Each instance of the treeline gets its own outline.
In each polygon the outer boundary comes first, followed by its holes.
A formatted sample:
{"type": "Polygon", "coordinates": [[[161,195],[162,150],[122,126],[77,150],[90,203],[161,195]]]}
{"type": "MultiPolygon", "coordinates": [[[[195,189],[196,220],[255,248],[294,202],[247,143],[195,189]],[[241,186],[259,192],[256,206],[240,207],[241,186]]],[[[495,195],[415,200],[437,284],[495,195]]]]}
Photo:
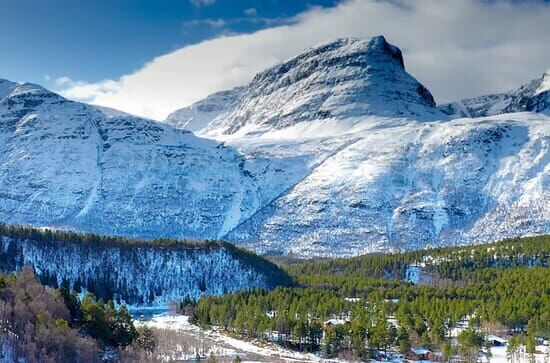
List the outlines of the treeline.
{"type": "Polygon", "coordinates": [[[290,261],[285,268],[292,276],[299,277],[306,275],[334,275],[385,278],[403,279],[408,268],[412,265],[422,265],[425,272],[437,273],[438,277],[459,280],[468,278],[472,272],[484,268],[507,268],[525,266],[537,266],[548,267],[550,263],[550,235],[510,239],[488,244],[470,246],[446,247],[399,253],[382,254],[378,253],[349,258],[329,259],[302,263],[295,261],[290,261]]]}
{"type": "Polygon", "coordinates": [[[272,291],[256,290],[201,298],[192,309],[187,306],[197,324],[219,326],[234,334],[251,338],[270,340],[299,350],[312,351],[322,349],[325,356],[370,359],[389,349],[409,355],[413,345],[440,351],[445,361],[457,353],[468,362],[481,348],[485,349],[484,334],[515,335],[515,341],[529,342],[529,352],[534,354],[534,337],[548,337],[550,333],[550,270],[547,263],[550,251],[549,236],[538,237],[510,240],[482,246],[449,248],[390,255],[371,255],[348,259],[329,260],[289,265],[287,269],[300,287],[294,288],[278,288],[272,291]],[[450,279],[448,284],[437,283],[418,285],[402,281],[408,266],[425,262],[424,269],[450,279]],[[468,328],[460,334],[457,347],[451,344],[451,332],[455,327],[468,328]]]}
{"type": "Polygon", "coordinates": [[[67,362],[138,361],[134,358],[150,355],[155,345],[155,338],[148,329],[137,330],[132,323],[130,315],[124,306],[116,308],[112,302],[99,301],[91,294],[86,295],[81,303],[76,294],[62,288],[57,290],[46,288],[39,283],[31,269],[24,269],[20,274],[0,275],[0,342],[3,361],[48,362],[67,362]]]}
{"type": "Polygon", "coordinates": [[[164,238],[149,240],[134,239],[121,236],[104,236],[88,233],[78,233],[70,231],[45,228],[37,228],[29,226],[17,225],[7,225],[0,222],[0,236],[7,237],[19,240],[31,240],[39,242],[51,242],[74,243],[114,247],[142,247],[187,248],[202,248],[206,249],[213,248],[218,248],[232,246],[228,243],[219,241],[203,240],[179,240],[164,238]]]}

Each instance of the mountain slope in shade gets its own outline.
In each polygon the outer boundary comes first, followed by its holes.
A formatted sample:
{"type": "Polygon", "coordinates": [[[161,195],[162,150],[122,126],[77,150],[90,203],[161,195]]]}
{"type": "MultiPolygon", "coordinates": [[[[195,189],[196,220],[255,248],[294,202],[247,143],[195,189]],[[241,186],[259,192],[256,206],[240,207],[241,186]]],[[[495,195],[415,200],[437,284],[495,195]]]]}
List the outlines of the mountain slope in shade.
{"type": "Polygon", "coordinates": [[[312,48],[293,58],[257,74],[247,86],[216,94],[187,108],[175,112],[165,121],[172,125],[185,127],[190,119],[200,119],[200,128],[194,124],[190,129],[206,135],[245,133],[285,128],[300,122],[329,119],[341,119],[369,115],[408,117],[419,119],[429,119],[445,117],[435,107],[433,96],[425,87],[405,71],[403,58],[400,50],[387,42],[382,35],[368,40],[351,38],[341,39],[312,48]],[[218,112],[210,112],[211,107],[224,113],[222,118],[218,112]],[[196,114],[204,104],[208,110],[196,114]],[[226,99],[225,94],[236,96],[226,99]],[[203,126],[206,120],[210,122],[203,126]]]}
{"type": "Polygon", "coordinates": [[[256,288],[272,288],[292,284],[291,278],[275,265],[257,256],[226,243],[162,241],[151,246],[145,241],[125,241],[118,238],[104,238],[86,235],[66,235],[59,239],[55,232],[32,229],[11,228],[0,224],[0,269],[4,272],[15,272],[29,266],[33,267],[37,275],[43,283],[51,287],[64,286],[71,290],[93,292],[97,298],[125,303],[135,307],[144,306],[167,307],[170,302],[177,301],[186,295],[196,298],[206,295],[220,295],[229,291],[256,288]]]}
{"type": "Polygon", "coordinates": [[[462,100],[462,101],[442,105],[438,108],[443,112],[453,117],[477,117],[495,115],[505,113],[522,112],[526,111],[537,112],[545,112],[550,110],[550,69],[544,73],[542,77],[522,86],[516,90],[504,93],[481,96],[462,100]]]}

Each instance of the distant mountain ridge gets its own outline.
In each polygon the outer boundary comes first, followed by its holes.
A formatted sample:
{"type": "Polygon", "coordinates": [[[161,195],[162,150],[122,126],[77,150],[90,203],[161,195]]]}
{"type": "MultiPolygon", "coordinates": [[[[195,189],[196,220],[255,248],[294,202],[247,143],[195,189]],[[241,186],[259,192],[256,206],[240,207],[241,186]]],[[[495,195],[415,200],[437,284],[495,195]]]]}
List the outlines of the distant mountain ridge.
{"type": "Polygon", "coordinates": [[[217,92],[204,99],[199,101],[188,107],[177,110],[172,113],[166,118],[165,123],[169,124],[175,127],[181,128],[192,131],[198,131],[204,129],[212,122],[217,119],[223,119],[229,115],[234,109],[240,100],[244,89],[243,87],[235,87],[234,89],[217,92]]]}
{"type": "Polygon", "coordinates": [[[460,101],[441,105],[439,108],[442,112],[454,117],[480,117],[508,113],[531,111],[532,112],[543,112],[550,109],[550,68],[541,77],[530,82],[513,91],[470,98],[460,101]]]}

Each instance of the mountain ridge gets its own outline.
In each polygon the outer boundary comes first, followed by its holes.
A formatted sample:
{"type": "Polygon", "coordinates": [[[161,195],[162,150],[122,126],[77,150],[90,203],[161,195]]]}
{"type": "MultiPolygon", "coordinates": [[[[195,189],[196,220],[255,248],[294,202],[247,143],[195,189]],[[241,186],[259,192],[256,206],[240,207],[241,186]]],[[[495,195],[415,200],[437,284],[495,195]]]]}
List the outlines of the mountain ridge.
{"type": "Polygon", "coordinates": [[[544,112],[550,109],[550,69],[548,69],[541,77],[523,85],[518,89],[507,92],[486,95],[470,98],[455,102],[444,104],[438,107],[441,111],[453,117],[479,117],[495,115],[504,113],[525,112],[523,111],[538,112],[544,112]]]}
{"type": "MultiPolygon", "coordinates": [[[[214,94],[183,112],[180,128],[105,109],[70,101],[40,87],[3,82],[6,96],[0,99],[0,219],[6,223],[29,224],[103,234],[145,238],[158,237],[224,239],[261,253],[306,256],[337,256],[379,251],[395,251],[489,240],[550,232],[550,181],[548,169],[550,150],[550,117],[543,112],[523,112],[454,120],[437,108],[429,91],[418,91],[424,87],[404,70],[401,52],[380,36],[369,40],[340,40],[315,47],[259,74],[251,84],[262,85],[214,94]],[[306,91],[306,97],[290,107],[301,111],[293,113],[278,104],[294,101],[296,92],[306,91]],[[201,127],[208,121],[210,125],[198,131],[203,138],[181,128],[191,123],[201,127]],[[331,115],[318,113],[331,97],[331,115]],[[381,105],[387,110],[379,114],[371,112],[381,105]]],[[[546,96],[544,90],[533,96],[546,96]]]]}

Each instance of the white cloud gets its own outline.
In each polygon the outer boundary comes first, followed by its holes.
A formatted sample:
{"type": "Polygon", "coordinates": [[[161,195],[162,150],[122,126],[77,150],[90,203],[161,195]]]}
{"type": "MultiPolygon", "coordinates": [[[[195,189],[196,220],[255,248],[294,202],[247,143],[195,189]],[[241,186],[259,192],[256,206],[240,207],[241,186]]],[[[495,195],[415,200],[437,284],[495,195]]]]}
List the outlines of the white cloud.
{"type": "Polygon", "coordinates": [[[253,8],[249,8],[244,10],[244,14],[248,16],[252,16],[253,17],[258,15],[257,9],[253,8]]]}
{"type": "Polygon", "coordinates": [[[184,29],[185,29],[196,26],[204,25],[209,26],[215,28],[220,28],[226,25],[227,24],[225,20],[220,18],[214,19],[207,18],[209,19],[200,19],[188,21],[183,24],[184,29]]]}
{"type": "MultiPolygon", "coordinates": [[[[88,83],[81,81],[75,81],[66,76],[62,76],[54,80],[54,82],[61,91],[62,95],[69,98],[100,105],[105,104],[102,102],[98,102],[97,99],[101,97],[102,98],[117,97],[117,94],[122,91],[120,82],[110,80],[94,83],[88,83]]],[[[147,115],[149,111],[135,113],[140,114],[147,115]]]]}
{"type": "Polygon", "coordinates": [[[367,37],[383,33],[388,40],[403,50],[407,70],[431,90],[437,101],[443,102],[481,94],[512,89],[533,78],[539,77],[549,65],[550,53],[547,36],[550,32],[550,5],[539,2],[492,2],[469,0],[395,0],[388,2],[369,0],[351,0],[332,8],[313,8],[299,15],[289,24],[258,31],[250,34],[226,36],[185,47],[154,59],[134,73],[123,76],[119,79],[90,84],[82,82],[67,83],[58,89],[66,96],[162,120],[169,112],[198,100],[215,91],[246,83],[256,72],[296,54],[304,49],[322,41],[346,36],[367,37]]]}
{"type": "Polygon", "coordinates": [[[209,6],[214,4],[215,2],[215,0],[190,0],[191,4],[197,7],[204,6],[209,6]]]}

